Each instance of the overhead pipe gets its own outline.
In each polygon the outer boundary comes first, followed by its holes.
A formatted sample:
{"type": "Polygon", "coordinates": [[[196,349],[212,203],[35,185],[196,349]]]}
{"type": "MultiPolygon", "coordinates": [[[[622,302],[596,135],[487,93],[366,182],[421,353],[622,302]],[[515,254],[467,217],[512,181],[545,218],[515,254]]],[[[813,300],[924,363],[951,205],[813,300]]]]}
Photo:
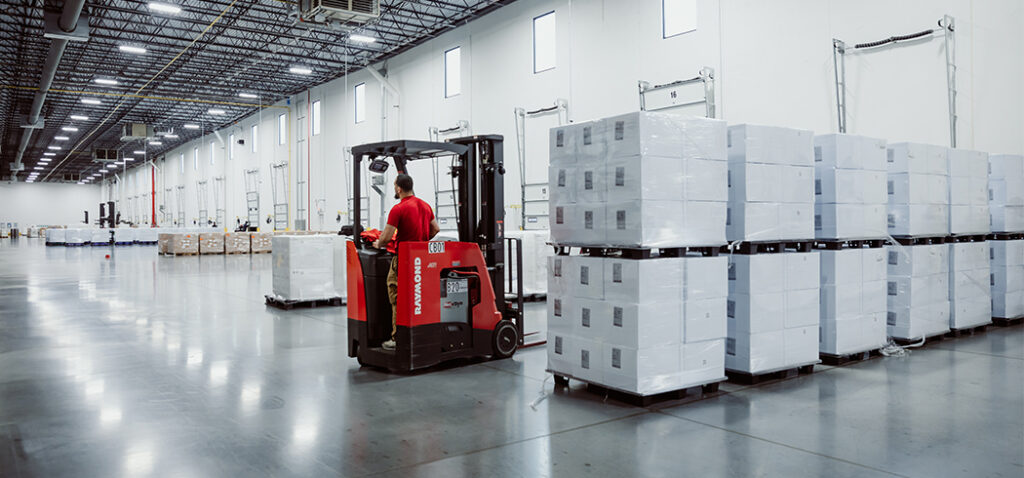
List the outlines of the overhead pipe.
{"type": "MultiPolygon", "coordinates": [[[[49,89],[51,85],[67,44],[69,40],[55,37],[51,42],[50,48],[43,67],[38,90],[34,98],[27,120],[28,125],[35,125],[38,121],[49,89]]],[[[64,5],[59,21],[59,28],[65,32],[72,33],[76,28],[86,0],[67,0],[64,5]]],[[[23,156],[29,144],[34,128],[30,127],[25,129],[15,157],[15,169],[21,169],[23,156]]],[[[12,171],[16,175],[17,171],[12,171]]]]}

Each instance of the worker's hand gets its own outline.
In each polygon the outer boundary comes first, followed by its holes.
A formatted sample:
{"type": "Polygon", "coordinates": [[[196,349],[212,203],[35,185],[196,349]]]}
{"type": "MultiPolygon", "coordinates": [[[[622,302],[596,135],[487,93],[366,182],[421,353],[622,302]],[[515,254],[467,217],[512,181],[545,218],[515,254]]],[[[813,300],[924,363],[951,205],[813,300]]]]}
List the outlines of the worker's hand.
{"type": "Polygon", "coordinates": [[[377,240],[373,242],[373,247],[379,249],[383,249],[384,247],[380,239],[377,240]]]}

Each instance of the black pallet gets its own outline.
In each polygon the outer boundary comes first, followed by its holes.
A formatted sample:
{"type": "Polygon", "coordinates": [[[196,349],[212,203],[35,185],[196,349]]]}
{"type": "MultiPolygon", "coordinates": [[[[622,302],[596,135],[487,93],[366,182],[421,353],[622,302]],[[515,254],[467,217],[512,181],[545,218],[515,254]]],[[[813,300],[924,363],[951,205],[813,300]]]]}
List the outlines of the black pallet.
{"type": "Polygon", "coordinates": [[[894,236],[893,239],[895,239],[897,243],[904,246],[927,245],[944,244],[952,242],[952,236],[894,236]]]}
{"type": "Polygon", "coordinates": [[[991,240],[1019,240],[1024,239],[1024,232],[997,232],[989,234],[988,238],[991,240]]]}
{"type": "MultiPolygon", "coordinates": [[[[602,396],[638,407],[648,407],[654,404],[669,401],[682,399],[691,394],[710,394],[718,392],[720,381],[651,395],[641,395],[610,388],[584,381],[587,385],[587,391],[602,396]]],[[[569,381],[568,377],[555,374],[555,386],[567,386],[569,381]]]]}
{"type": "Polygon", "coordinates": [[[88,244],[82,243],[74,244],[68,243],[64,243],[65,247],[82,247],[86,245],[88,244]]]}
{"type": "Polygon", "coordinates": [[[770,372],[764,373],[750,373],[739,371],[726,370],[726,374],[730,381],[746,385],[756,385],[768,381],[792,378],[802,374],[808,374],[813,373],[814,363],[802,366],[770,372]]]}
{"type": "Polygon", "coordinates": [[[345,305],[345,301],[339,297],[324,299],[300,301],[298,300],[282,300],[268,295],[265,296],[267,305],[284,310],[290,310],[296,308],[306,308],[329,307],[333,307],[345,305]]]}
{"type": "Polygon", "coordinates": [[[1024,315],[1016,317],[1008,318],[992,317],[993,324],[1000,326],[1009,326],[1018,325],[1024,323],[1024,315]]]}
{"type": "Polygon", "coordinates": [[[66,244],[64,243],[46,242],[45,245],[48,246],[63,246],[66,244]]]}
{"type": "MultiPolygon", "coordinates": [[[[915,345],[921,342],[920,338],[915,339],[911,339],[897,338],[893,337],[892,340],[894,343],[900,346],[915,345]]],[[[940,334],[928,337],[925,337],[923,345],[928,345],[941,341],[945,338],[945,332],[940,334]]]]}
{"type": "Polygon", "coordinates": [[[134,245],[134,242],[114,242],[114,245],[123,246],[130,245],[134,245]]]}
{"type": "Polygon", "coordinates": [[[873,350],[865,351],[852,354],[839,355],[835,355],[824,353],[820,353],[819,356],[823,364],[831,366],[841,366],[849,364],[868,360],[873,357],[880,356],[880,352],[878,348],[873,350]]]}
{"type": "Polygon", "coordinates": [[[724,253],[753,254],[772,253],[795,252],[812,252],[815,241],[811,240],[792,240],[790,241],[739,241],[731,245],[723,246],[720,251],[724,253]]]}
{"type": "Polygon", "coordinates": [[[622,248],[582,246],[555,246],[556,255],[570,255],[573,248],[579,249],[579,254],[596,257],[619,257],[629,259],[648,259],[654,257],[684,257],[692,254],[706,257],[717,256],[722,246],[701,246],[666,248],[622,248]]]}
{"type": "Polygon", "coordinates": [[[815,241],[814,246],[816,249],[825,250],[860,249],[863,248],[883,248],[887,243],[888,239],[868,239],[846,240],[821,240],[815,241]]]}
{"type": "Polygon", "coordinates": [[[988,326],[987,324],[977,326],[960,329],[951,329],[947,334],[946,332],[946,337],[954,337],[952,338],[975,335],[977,333],[984,332],[988,326]]]}
{"type": "Polygon", "coordinates": [[[141,242],[135,242],[135,244],[140,245],[156,245],[159,243],[156,241],[143,241],[141,242]]]}
{"type": "Polygon", "coordinates": [[[968,235],[957,235],[951,236],[951,242],[956,243],[971,243],[984,242],[988,239],[988,235],[982,234],[972,234],[968,235]]]}

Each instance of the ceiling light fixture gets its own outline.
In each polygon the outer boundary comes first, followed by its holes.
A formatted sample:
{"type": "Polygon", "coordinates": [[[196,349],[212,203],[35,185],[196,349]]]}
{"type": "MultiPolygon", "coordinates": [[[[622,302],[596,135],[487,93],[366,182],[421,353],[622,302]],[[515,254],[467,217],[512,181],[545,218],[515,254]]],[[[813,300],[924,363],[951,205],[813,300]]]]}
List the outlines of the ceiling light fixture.
{"type": "Polygon", "coordinates": [[[239,97],[246,98],[255,99],[259,97],[258,95],[251,93],[247,93],[243,92],[238,94],[239,97]]]}
{"type": "Polygon", "coordinates": [[[80,101],[85,104],[96,105],[102,104],[101,103],[101,101],[97,99],[89,98],[84,98],[80,101]]]}
{"type": "Polygon", "coordinates": [[[48,146],[47,148],[51,150],[59,150],[62,148],[58,146],[48,146]]]}
{"type": "Polygon", "coordinates": [[[108,163],[107,168],[115,168],[118,166],[115,164],[109,164],[108,163]]]}
{"type": "Polygon", "coordinates": [[[145,153],[145,151],[141,150],[137,150],[133,151],[133,154],[140,154],[144,155],[145,153]]]}
{"type": "Polygon", "coordinates": [[[47,163],[51,161],[53,159],[48,157],[44,157],[39,159],[39,162],[43,163],[47,163]]]}
{"type": "Polygon", "coordinates": [[[71,120],[82,121],[88,121],[90,117],[79,115],[71,115],[70,118],[71,120]]]}
{"type": "Polygon", "coordinates": [[[158,146],[162,145],[162,142],[158,141],[151,141],[147,144],[151,145],[158,146]]]}
{"type": "Polygon", "coordinates": [[[349,40],[362,43],[374,43],[376,40],[376,38],[368,36],[355,34],[349,36],[349,40]]]}
{"type": "Polygon", "coordinates": [[[199,125],[193,124],[185,124],[183,127],[186,129],[199,129],[200,127],[199,125]]]}
{"type": "Polygon", "coordinates": [[[79,131],[78,130],[78,128],[69,126],[66,126],[61,128],[62,131],[75,132],[79,131]]]}
{"type": "Polygon", "coordinates": [[[148,51],[145,48],[127,45],[119,45],[119,50],[123,52],[137,54],[144,54],[148,51]]]}
{"type": "Polygon", "coordinates": [[[45,168],[41,166],[37,166],[33,168],[35,169],[33,170],[44,170],[45,168]]]}
{"type": "Polygon", "coordinates": [[[164,135],[164,138],[169,138],[174,139],[178,138],[178,135],[174,134],[168,134],[164,135]]]}
{"type": "Polygon", "coordinates": [[[294,74],[308,75],[312,73],[312,70],[308,68],[304,67],[291,67],[288,71],[294,74]]]}
{"type": "Polygon", "coordinates": [[[147,5],[151,10],[162,13],[177,14],[181,12],[181,8],[175,5],[163,3],[155,2],[151,2],[147,5]]]}
{"type": "Polygon", "coordinates": [[[212,115],[223,115],[227,112],[226,111],[221,109],[212,109],[208,110],[208,113],[212,115]]]}
{"type": "Polygon", "coordinates": [[[58,141],[69,140],[69,137],[65,136],[55,136],[54,139],[58,141]]]}
{"type": "Polygon", "coordinates": [[[95,83],[103,85],[117,85],[120,83],[117,81],[112,79],[98,78],[94,80],[95,83]]]}
{"type": "Polygon", "coordinates": [[[48,152],[44,152],[43,155],[46,156],[55,156],[56,154],[57,153],[48,152]]]}

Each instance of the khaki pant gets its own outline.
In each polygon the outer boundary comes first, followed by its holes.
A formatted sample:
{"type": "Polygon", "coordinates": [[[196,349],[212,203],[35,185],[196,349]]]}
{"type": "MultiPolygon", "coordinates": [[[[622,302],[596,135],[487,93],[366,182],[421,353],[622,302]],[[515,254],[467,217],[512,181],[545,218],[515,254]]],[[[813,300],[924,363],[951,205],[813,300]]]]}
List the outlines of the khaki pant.
{"type": "Polygon", "coordinates": [[[398,262],[398,258],[396,254],[392,259],[387,280],[388,295],[392,308],[392,325],[391,340],[394,340],[396,332],[397,306],[398,290],[398,280],[397,276],[398,262]]]}

